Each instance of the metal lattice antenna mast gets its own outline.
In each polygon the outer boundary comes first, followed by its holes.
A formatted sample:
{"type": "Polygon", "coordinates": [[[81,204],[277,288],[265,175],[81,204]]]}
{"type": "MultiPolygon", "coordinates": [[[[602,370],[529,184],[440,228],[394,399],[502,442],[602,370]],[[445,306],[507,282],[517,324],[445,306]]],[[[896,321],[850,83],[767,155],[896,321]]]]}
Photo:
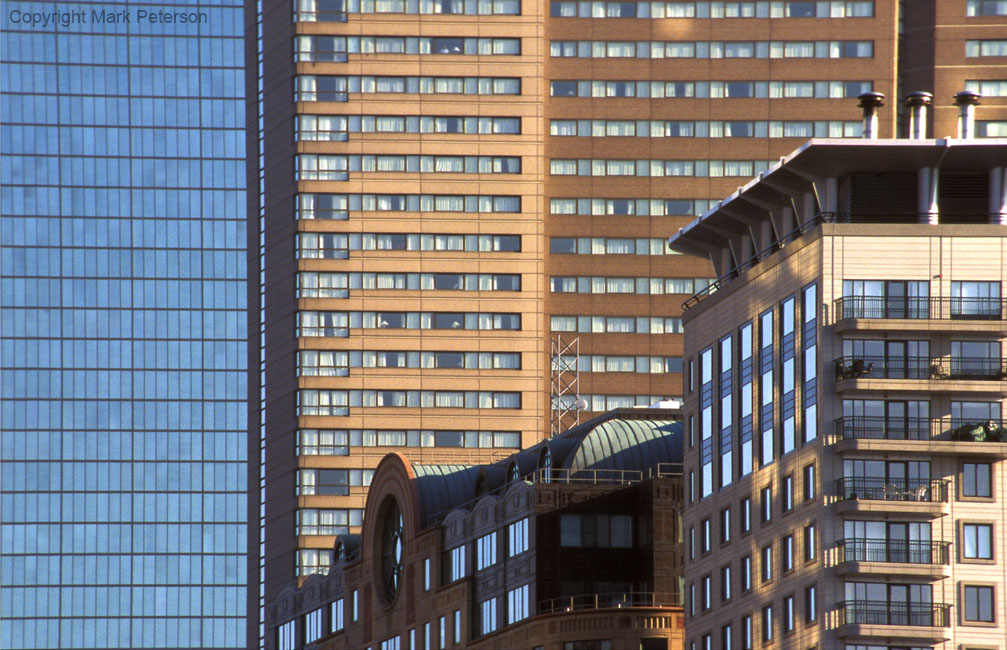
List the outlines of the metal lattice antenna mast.
{"type": "Polygon", "coordinates": [[[570,341],[564,342],[561,335],[557,335],[551,342],[550,358],[551,368],[551,393],[550,397],[551,417],[550,436],[555,436],[579,423],[580,404],[579,383],[579,336],[570,341]]]}

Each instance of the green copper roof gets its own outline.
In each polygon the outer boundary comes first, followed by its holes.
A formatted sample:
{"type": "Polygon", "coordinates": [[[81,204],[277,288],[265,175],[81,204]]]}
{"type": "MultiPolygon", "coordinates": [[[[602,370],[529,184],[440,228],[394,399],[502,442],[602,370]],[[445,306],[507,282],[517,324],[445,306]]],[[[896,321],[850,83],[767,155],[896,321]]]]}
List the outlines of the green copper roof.
{"type": "Polygon", "coordinates": [[[682,423],[668,420],[622,419],[617,418],[603,422],[589,431],[570,455],[557,465],[562,468],[579,469],[646,470],[660,463],[681,463],[683,458],[682,439],[682,423]]]}

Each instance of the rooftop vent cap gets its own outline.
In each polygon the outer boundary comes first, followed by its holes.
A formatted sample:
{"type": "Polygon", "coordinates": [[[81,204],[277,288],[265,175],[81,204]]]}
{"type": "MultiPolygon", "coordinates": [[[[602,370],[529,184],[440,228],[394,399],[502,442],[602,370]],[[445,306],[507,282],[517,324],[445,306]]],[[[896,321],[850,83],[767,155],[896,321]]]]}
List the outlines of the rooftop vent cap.
{"type": "Polygon", "coordinates": [[[920,140],[926,138],[927,120],[927,107],[931,105],[933,100],[933,94],[922,91],[917,91],[907,94],[905,102],[906,106],[910,108],[909,123],[909,131],[908,135],[909,139],[920,140]]]}
{"type": "Polygon", "coordinates": [[[877,109],[884,105],[884,94],[876,92],[869,92],[859,95],[858,99],[860,100],[859,106],[863,109],[863,139],[877,139],[878,122],[877,113],[877,109]]]}
{"type": "Polygon", "coordinates": [[[959,107],[958,128],[958,138],[963,139],[971,139],[975,137],[975,107],[979,104],[980,94],[969,91],[961,91],[955,95],[955,105],[959,107]]]}

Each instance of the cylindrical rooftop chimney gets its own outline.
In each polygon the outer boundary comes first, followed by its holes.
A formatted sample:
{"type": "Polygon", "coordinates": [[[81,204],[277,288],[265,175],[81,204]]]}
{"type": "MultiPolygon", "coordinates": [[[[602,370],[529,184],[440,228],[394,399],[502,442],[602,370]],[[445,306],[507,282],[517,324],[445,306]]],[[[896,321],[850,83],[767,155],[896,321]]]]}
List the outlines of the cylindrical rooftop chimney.
{"type": "Polygon", "coordinates": [[[955,95],[955,104],[959,107],[958,130],[958,138],[963,139],[971,139],[975,137],[975,106],[979,105],[979,100],[981,96],[977,93],[969,91],[961,91],[955,95]]]}
{"type": "Polygon", "coordinates": [[[859,106],[863,109],[863,139],[877,139],[878,122],[877,113],[877,108],[883,106],[884,94],[876,92],[869,92],[859,95],[858,99],[860,100],[859,106]]]}
{"type": "Polygon", "coordinates": [[[916,91],[907,95],[906,100],[906,106],[909,107],[909,126],[908,139],[925,139],[927,127],[927,108],[932,102],[933,97],[931,93],[920,91],[916,91]]]}

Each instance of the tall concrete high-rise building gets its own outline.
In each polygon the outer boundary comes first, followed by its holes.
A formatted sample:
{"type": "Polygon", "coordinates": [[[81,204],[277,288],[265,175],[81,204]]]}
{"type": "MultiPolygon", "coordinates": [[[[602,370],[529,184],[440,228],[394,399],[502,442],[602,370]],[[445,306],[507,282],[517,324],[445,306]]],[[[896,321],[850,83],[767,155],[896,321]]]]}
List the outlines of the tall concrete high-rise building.
{"type": "MultiPolygon", "coordinates": [[[[936,34],[937,50],[928,60],[925,47],[913,59],[921,92],[987,84],[980,92],[1007,93],[995,80],[998,69],[978,67],[1005,46],[995,27],[1003,3],[860,1],[798,2],[534,2],[526,0],[264,0],[262,6],[263,182],[262,259],[264,376],[263,387],[265,599],[272,603],[279,589],[312,573],[328,571],[335,534],[359,530],[369,478],[384,452],[398,450],[419,462],[480,463],[570,426],[579,415],[682,397],[681,303],[715,277],[709,251],[697,257],[672,254],[664,241],[695,217],[810,137],[860,138],[861,120],[850,100],[868,91],[899,98],[906,51],[936,34]],[[947,50],[966,52],[968,67],[945,65],[925,79],[947,50]]],[[[891,138],[900,128],[900,110],[882,111],[878,133],[891,138]]],[[[987,117],[1001,111],[985,99],[976,112],[990,134],[1002,127],[987,117]]]]}
{"type": "Polygon", "coordinates": [[[257,545],[247,528],[257,492],[248,492],[247,289],[243,5],[227,0],[208,5],[178,0],[170,3],[5,2],[2,17],[0,212],[0,304],[3,339],[0,358],[0,648],[245,648],[258,631],[246,628],[246,614],[258,605],[249,586],[248,551],[257,545]]]}
{"type": "MultiPolygon", "coordinates": [[[[685,313],[685,348],[689,381],[686,400],[686,647],[690,650],[771,648],[873,650],[1002,648],[1007,635],[1007,535],[1004,505],[1007,500],[1007,303],[1003,299],[1007,265],[1007,139],[919,139],[854,141],[812,140],[678,233],[670,244],[683,252],[720,247],[718,291],[694,299],[685,313]]],[[[966,108],[963,133],[975,127],[966,108]]]]}

